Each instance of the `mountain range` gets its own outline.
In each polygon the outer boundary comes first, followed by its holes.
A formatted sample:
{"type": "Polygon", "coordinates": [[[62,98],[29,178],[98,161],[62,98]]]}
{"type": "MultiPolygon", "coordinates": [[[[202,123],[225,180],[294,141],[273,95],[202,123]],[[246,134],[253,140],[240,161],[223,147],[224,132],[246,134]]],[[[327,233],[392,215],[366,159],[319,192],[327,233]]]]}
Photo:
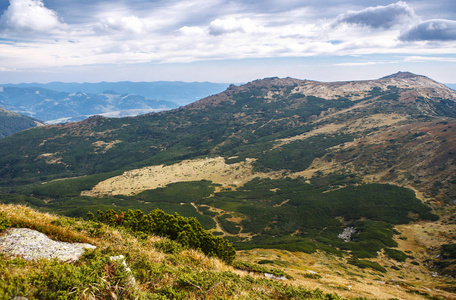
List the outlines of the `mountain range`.
{"type": "Polygon", "coordinates": [[[152,82],[137,82],[123,81],[121,82],[78,83],[53,82],[44,84],[37,83],[6,84],[2,86],[12,87],[27,88],[34,87],[47,89],[59,92],[74,93],[82,93],[99,94],[108,91],[114,91],[118,94],[129,94],[142,96],[146,98],[158,100],[163,100],[177,103],[180,106],[193,102],[209,95],[218,93],[224,91],[229,84],[223,83],[199,82],[160,81],[152,82]]]}
{"type": "Polygon", "coordinates": [[[79,92],[75,93],[59,92],[52,90],[35,87],[20,88],[16,87],[2,87],[0,91],[0,106],[6,109],[47,122],[49,124],[82,120],[93,115],[104,115],[110,117],[118,117],[133,116],[161,110],[174,108],[179,106],[172,102],[161,100],[153,100],[141,96],[129,94],[118,94],[117,92],[107,91],[103,93],[95,94],[79,92]]]}
{"type": "Polygon", "coordinates": [[[156,208],[198,219],[204,228],[227,239],[247,257],[267,255],[254,249],[268,249],[343,257],[349,264],[370,270],[373,279],[399,281],[412,285],[451,290],[451,277],[431,277],[431,271],[454,277],[454,262],[433,260],[454,243],[456,184],[456,91],[427,77],[406,72],[401,72],[375,80],[336,82],[321,82],[288,78],[268,78],[241,85],[230,85],[226,91],[173,110],[117,119],[95,116],[77,123],[57,124],[30,129],[0,140],[0,200],[5,203],[22,204],[75,217],[84,217],[90,211],[141,209],[145,214],[156,208]]]}
{"type": "Polygon", "coordinates": [[[447,86],[454,90],[456,90],[456,84],[446,84],[447,86]]]}

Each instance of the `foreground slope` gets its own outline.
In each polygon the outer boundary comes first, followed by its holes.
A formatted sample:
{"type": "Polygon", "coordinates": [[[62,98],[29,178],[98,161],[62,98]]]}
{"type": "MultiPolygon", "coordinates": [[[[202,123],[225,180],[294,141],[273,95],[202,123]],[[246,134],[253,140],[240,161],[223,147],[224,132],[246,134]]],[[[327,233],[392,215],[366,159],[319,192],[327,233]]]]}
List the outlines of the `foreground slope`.
{"type": "Polygon", "coordinates": [[[291,255],[296,262],[298,258],[314,263],[307,270],[299,268],[294,265],[281,265],[287,273],[266,265],[237,261],[232,266],[212,257],[208,257],[196,250],[186,248],[174,241],[159,236],[139,234],[117,226],[108,226],[102,223],[78,220],[40,213],[22,206],[0,205],[0,235],[8,235],[8,226],[23,227],[41,231],[53,239],[70,243],[81,242],[93,244],[97,249],[87,251],[78,261],[70,263],[59,260],[43,259],[36,261],[28,261],[21,257],[15,258],[6,253],[0,254],[0,296],[5,299],[18,299],[24,297],[28,299],[212,299],[388,299],[396,298],[405,299],[437,299],[450,298],[451,294],[443,291],[409,285],[401,281],[381,282],[378,276],[361,271],[350,265],[340,265],[337,270],[352,274],[344,278],[339,277],[329,267],[333,260],[342,262],[342,258],[332,258],[322,255],[293,254],[285,251],[261,254],[278,261],[291,255]],[[279,277],[267,275],[264,272],[283,274],[279,277]]]}
{"type": "MultiPolygon", "coordinates": [[[[185,248],[177,242],[156,236],[141,234],[133,235],[131,229],[128,234],[124,229],[111,227],[97,222],[86,222],[63,218],[53,215],[41,214],[21,206],[8,206],[0,205],[0,234],[7,235],[9,226],[30,228],[40,230],[54,239],[70,242],[81,242],[90,243],[96,246],[96,250],[88,250],[79,261],[71,263],[56,259],[44,259],[28,261],[29,253],[24,253],[23,257],[14,257],[7,251],[1,250],[0,258],[0,294],[3,299],[16,299],[25,297],[29,299],[207,299],[207,297],[230,299],[282,299],[286,297],[298,297],[302,299],[335,299],[336,295],[327,295],[318,289],[313,291],[300,287],[286,286],[278,281],[264,279],[264,274],[238,270],[215,258],[208,257],[196,250],[185,248]]],[[[27,244],[25,239],[16,243],[27,244]]],[[[30,248],[31,253],[37,249],[30,248]]]]}

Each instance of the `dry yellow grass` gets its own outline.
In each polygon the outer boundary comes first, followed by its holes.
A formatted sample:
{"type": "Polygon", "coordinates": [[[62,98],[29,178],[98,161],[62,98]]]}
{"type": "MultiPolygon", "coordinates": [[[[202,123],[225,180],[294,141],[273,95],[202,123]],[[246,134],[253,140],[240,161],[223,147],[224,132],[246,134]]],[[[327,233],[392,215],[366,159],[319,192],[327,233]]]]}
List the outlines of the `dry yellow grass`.
{"type": "Polygon", "coordinates": [[[23,227],[37,230],[46,234],[52,238],[60,241],[75,242],[93,243],[93,240],[85,234],[71,229],[68,227],[57,226],[52,223],[62,217],[56,215],[45,213],[41,213],[22,205],[14,205],[10,204],[8,205],[0,204],[0,213],[4,214],[11,222],[14,227],[23,227]]]}
{"type": "Polygon", "coordinates": [[[433,278],[426,269],[418,270],[406,266],[410,271],[400,271],[390,270],[385,274],[368,269],[360,269],[347,263],[347,257],[341,257],[330,255],[320,252],[309,254],[298,252],[291,252],[283,250],[265,249],[255,249],[244,251],[238,251],[238,257],[242,260],[253,262],[261,260],[270,260],[276,262],[270,266],[283,269],[294,278],[291,284],[313,289],[318,288],[328,293],[335,292],[341,296],[350,298],[363,297],[370,299],[390,299],[394,298],[401,299],[429,299],[422,295],[409,292],[413,290],[448,299],[456,299],[455,295],[438,289],[438,286],[446,282],[447,278],[433,278]],[[305,277],[305,274],[318,274],[322,278],[314,279],[305,277]],[[416,276],[420,276],[420,280],[416,280],[416,276]]]}
{"type": "Polygon", "coordinates": [[[376,114],[365,117],[361,119],[357,119],[355,122],[351,123],[348,127],[348,132],[357,132],[372,128],[377,128],[385,126],[391,126],[400,122],[406,121],[407,117],[403,115],[394,113],[390,114],[376,114]]]}
{"type": "Polygon", "coordinates": [[[40,155],[35,159],[45,161],[45,163],[50,164],[63,164],[62,160],[61,162],[61,157],[58,156],[58,153],[45,153],[40,155]]]}
{"type": "Polygon", "coordinates": [[[100,140],[93,143],[92,144],[96,149],[96,151],[100,151],[100,152],[104,153],[108,150],[112,148],[117,144],[123,142],[119,140],[115,140],[110,142],[105,142],[100,140]]]}
{"type": "MultiPolygon", "coordinates": [[[[275,147],[276,148],[289,143],[300,140],[304,140],[310,137],[315,136],[319,134],[330,134],[343,131],[345,133],[351,133],[360,132],[372,128],[376,128],[384,126],[390,126],[403,121],[407,120],[407,117],[405,116],[393,113],[394,114],[376,114],[360,119],[358,119],[354,122],[348,124],[344,123],[340,124],[330,123],[317,128],[309,132],[284,139],[279,140],[275,147]]],[[[325,119],[323,117],[320,121],[325,119]]],[[[331,116],[335,116],[332,113],[331,116]]]]}
{"type": "Polygon", "coordinates": [[[347,125],[343,124],[338,124],[330,123],[332,124],[327,124],[309,132],[288,138],[278,140],[278,143],[273,147],[275,148],[279,147],[283,145],[288,144],[295,141],[307,139],[307,138],[320,134],[334,133],[339,131],[347,125]]]}
{"type": "Polygon", "coordinates": [[[397,239],[400,249],[404,251],[412,251],[414,256],[418,259],[423,260],[430,259],[438,253],[437,251],[441,244],[456,243],[456,224],[444,224],[441,222],[421,222],[417,223],[396,226],[397,229],[405,239],[397,239]]]}
{"type": "Polygon", "coordinates": [[[203,159],[187,160],[168,166],[161,165],[157,166],[152,166],[134,170],[128,171],[119,176],[113,177],[99,183],[91,191],[84,191],[83,195],[93,196],[112,195],[133,195],[141,192],[145,190],[154,189],[165,186],[171,183],[189,181],[209,180],[224,187],[230,187],[241,186],[256,177],[269,178],[273,178],[277,176],[273,173],[254,173],[252,164],[253,160],[248,158],[243,162],[232,164],[226,164],[224,158],[220,157],[203,159]]]}

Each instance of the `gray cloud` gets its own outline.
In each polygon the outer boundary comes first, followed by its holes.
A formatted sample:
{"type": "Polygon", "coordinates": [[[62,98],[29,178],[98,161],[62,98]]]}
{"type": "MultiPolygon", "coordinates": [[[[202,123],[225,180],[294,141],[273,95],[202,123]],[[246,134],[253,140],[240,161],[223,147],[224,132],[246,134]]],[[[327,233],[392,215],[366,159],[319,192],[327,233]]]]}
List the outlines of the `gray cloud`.
{"type": "Polygon", "coordinates": [[[399,38],[403,41],[456,41],[456,21],[450,20],[437,19],[435,20],[428,20],[420,23],[402,34],[399,38]]]}
{"type": "Polygon", "coordinates": [[[345,23],[371,27],[378,29],[388,29],[401,24],[408,24],[418,19],[413,9],[408,6],[406,2],[400,1],[399,2],[384,6],[369,7],[360,11],[355,11],[340,15],[334,25],[339,25],[345,23]]]}

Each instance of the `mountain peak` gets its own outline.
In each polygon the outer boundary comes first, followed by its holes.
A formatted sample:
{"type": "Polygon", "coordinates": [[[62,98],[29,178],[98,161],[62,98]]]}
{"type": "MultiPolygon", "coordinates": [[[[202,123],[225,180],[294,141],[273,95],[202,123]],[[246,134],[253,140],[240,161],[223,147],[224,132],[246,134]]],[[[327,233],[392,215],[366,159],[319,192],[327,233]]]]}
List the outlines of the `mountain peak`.
{"type": "Polygon", "coordinates": [[[394,74],[383,77],[380,79],[406,79],[418,77],[424,77],[426,76],[419,75],[409,72],[404,72],[400,71],[394,74]]]}
{"type": "Polygon", "coordinates": [[[325,99],[334,100],[344,97],[355,101],[368,97],[374,88],[378,88],[381,90],[387,90],[389,86],[394,86],[401,89],[409,90],[413,89],[416,95],[412,97],[437,98],[456,100],[456,93],[448,87],[425,76],[416,74],[409,72],[399,72],[374,80],[323,82],[297,79],[288,77],[284,78],[274,77],[259,79],[240,85],[230,85],[226,91],[218,94],[207,97],[185,106],[186,109],[193,109],[211,106],[216,106],[227,101],[233,104],[236,102],[233,97],[236,94],[244,92],[254,91],[267,98],[276,93],[280,98],[284,94],[292,94],[311,95],[325,99]]]}

